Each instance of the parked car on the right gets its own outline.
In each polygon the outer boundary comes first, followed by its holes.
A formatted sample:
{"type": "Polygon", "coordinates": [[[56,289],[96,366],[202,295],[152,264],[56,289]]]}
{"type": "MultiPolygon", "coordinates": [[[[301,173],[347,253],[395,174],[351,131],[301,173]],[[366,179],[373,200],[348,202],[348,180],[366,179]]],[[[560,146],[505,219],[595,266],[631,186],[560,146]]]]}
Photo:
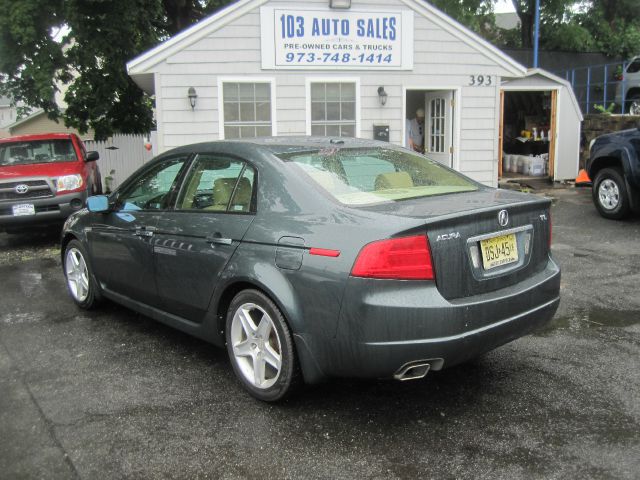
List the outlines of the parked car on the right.
{"type": "Polygon", "coordinates": [[[640,115],[640,56],[636,56],[627,63],[622,71],[617,74],[616,79],[618,82],[616,85],[615,102],[619,105],[623,105],[623,112],[635,115],[640,115]],[[623,90],[625,94],[623,99],[623,90]]]}
{"type": "Polygon", "coordinates": [[[603,217],[611,219],[622,219],[626,217],[633,211],[640,212],[640,129],[636,128],[599,136],[590,143],[590,154],[585,168],[592,181],[592,191],[594,204],[603,217]]]}

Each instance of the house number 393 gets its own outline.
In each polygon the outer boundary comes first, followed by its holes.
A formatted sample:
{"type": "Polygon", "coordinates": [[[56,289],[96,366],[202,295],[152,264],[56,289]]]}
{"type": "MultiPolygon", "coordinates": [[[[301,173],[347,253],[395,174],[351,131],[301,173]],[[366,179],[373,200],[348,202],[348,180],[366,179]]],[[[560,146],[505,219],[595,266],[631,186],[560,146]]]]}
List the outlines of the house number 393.
{"type": "Polygon", "coordinates": [[[470,75],[470,79],[469,84],[471,86],[491,86],[492,84],[492,79],[490,75],[470,75]]]}

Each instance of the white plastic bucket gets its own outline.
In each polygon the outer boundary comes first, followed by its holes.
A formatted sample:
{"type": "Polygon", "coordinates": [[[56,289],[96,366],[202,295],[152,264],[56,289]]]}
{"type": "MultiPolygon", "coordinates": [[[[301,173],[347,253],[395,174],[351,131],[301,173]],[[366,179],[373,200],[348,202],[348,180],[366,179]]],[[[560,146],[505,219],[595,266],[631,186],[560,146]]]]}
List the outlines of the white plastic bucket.
{"type": "Polygon", "coordinates": [[[545,173],[545,166],[546,162],[545,159],[540,156],[533,156],[528,158],[529,159],[522,173],[529,176],[543,176],[545,173]]]}

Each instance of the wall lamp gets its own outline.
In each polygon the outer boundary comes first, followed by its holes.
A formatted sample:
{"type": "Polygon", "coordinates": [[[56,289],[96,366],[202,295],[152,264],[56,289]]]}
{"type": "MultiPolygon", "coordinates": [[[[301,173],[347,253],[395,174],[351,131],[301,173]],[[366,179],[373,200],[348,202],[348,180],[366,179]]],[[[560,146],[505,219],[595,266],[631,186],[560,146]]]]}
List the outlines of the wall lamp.
{"type": "Polygon", "coordinates": [[[188,97],[192,110],[194,110],[196,105],[197,99],[198,96],[194,87],[189,87],[188,92],[188,97]]]}
{"type": "Polygon", "coordinates": [[[384,86],[379,86],[381,87],[378,87],[377,91],[379,98],[380,103],[383,107],[385,105],[387,101],[388,95],[384,88],[384,86]]]}
{"type": "Polygon", "coordinates": [[[330,8],[335,9],[347,9],[351,8],[351,0],[329,0],[329,4],[330,8]]]}

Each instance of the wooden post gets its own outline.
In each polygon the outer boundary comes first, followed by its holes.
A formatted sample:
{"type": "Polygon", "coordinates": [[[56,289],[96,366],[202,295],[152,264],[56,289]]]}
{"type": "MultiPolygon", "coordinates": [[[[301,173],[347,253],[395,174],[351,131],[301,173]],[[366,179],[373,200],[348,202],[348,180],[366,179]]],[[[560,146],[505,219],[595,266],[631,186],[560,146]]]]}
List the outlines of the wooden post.
{"type": "Polygon", "coordinates": [[[551,137],[549,140],[549,176],[553,182],[554,179],[555,161],[555,156],[557,136],[557,106],[558,90],[551,90],[551,120],[550,125],[551,137]]]}
{"type": "Polygon", "coordinates": [[[498,166],[499,180],[503,175],[503,140],[504,118],[504,90],[500,90],[500,105],[499,132],[499,140],[498,144],[499,148],[498,157],[498,166]]]}

